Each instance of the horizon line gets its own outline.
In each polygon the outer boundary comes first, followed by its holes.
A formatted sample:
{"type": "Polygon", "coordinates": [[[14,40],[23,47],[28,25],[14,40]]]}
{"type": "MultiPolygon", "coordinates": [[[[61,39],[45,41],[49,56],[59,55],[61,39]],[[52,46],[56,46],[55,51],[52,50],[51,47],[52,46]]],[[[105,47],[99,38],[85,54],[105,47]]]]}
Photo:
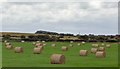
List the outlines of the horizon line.
{"type": "MultiPolygon", "coordinates": [[[[76,34],[83,35],[90,35],[88,34],[97,35],[120,35],[118,34],[99,34],[89,33],[85,34],[87,33],[82,34],[80,33],[81,34],[77,33],[78,34],[72,33],[64,32],[54,32],[60,34],[62,33],[65,34],[69,34],[78,35],[76,34]]],[[[35,34],[35,32],[28,32],[16,31],[0,31],[0,33],[8,33],[6,32],[13,33],[28,33],[35,34]]],[[[55,31],[46,31],[49,32],[53,32],[55,31]]],[[[40,30],[38,31],[42,31],[44,30],[40,30]]],[[[36,30],[36,32],[37,32],[37,31],[36,30]]]]}

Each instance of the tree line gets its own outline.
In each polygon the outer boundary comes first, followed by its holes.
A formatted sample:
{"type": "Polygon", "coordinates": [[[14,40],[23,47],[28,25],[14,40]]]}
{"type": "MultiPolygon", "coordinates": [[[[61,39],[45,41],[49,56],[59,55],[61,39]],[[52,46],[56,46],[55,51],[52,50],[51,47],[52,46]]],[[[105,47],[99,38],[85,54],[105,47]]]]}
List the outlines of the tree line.
{"type": "Polygon", "coordinates": [[[91,34],[87,35],[82,35],[76,34],[78,35],[65,35],[67,34],[63,35],[65,34],[51,35],[47,34],[41,35],[30,35],[26,36],[24,35],[18,36],[14,36],[7,34],[8,35],[3,35],[2,38],[2,40],[15,40],[22,41],[20,40],[31,41],[43,41],[41,40],[48,41],[72,41],[70,40],[79,41],[96,42],[118,42],[120,39],[120,35],[95,35],[91,34]],[[75,39],[66,40],[62,40],[59,38],[64,38],[66,36],[72,37],[76,37],[79,39],[73,40],[75,39]]]}

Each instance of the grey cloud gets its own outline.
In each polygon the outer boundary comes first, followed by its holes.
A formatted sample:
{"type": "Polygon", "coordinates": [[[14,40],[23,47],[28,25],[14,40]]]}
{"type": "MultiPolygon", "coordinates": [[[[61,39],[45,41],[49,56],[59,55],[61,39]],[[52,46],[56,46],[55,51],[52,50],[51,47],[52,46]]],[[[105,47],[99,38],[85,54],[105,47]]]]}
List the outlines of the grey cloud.
{"type": "Polygon", "coordinates": [[[103,2],[102,5],[103,8],[118,8],[118,2],[103,2]]]}
{"type": "Polygon", "coordinates": [[[116,34],[117,32],[117,14],[116,2],[115,4],[111,3],[103,3],[105,4],[101,7],[103,8],[95,9],[90,7],[88,2],[84,2],[82,3],[13,3],[7,4],[7,3],[3,5],[3,9],[2,14],[4,15],[3,18],[3,27],[3,31],[15,31],[30,32],[34,32],[37,30],[41,30],[39,29],[46,30],[60,32],[68,32],[76,34],[80,32],[80,33],[85,34],[85,33],[106,34],[116,34]],[[112,11],[113,12],[108,12],[108,11],[112,11]]]}

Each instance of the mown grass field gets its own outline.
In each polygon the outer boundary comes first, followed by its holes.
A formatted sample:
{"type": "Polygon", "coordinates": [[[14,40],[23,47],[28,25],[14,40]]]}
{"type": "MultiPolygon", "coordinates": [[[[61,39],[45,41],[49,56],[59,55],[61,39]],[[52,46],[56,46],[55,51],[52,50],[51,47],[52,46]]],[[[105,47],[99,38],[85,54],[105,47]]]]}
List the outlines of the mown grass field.
{"type": "Polygon", "coordinates": [[[14,53],[14,50],[9,50],[5,48],[4,43],[2,45],[2,67],[117,67],[118,65],[118,45],[115,43],[107,43],[112,45],[112,47],[110,48],[106,48],[106,58],[97,58],[96,59],[95,54],[90,53],[91,48],[91,44],[93,43],[87,43],[84,45],[78,46],[77,44],[79,43],[75,42],[73,43],[74,47],[69,47],[69,50],[65,52],[61,51],[61,46],[69,46],[70,43],[68,42],[56,42],[55,45],[56,43],[56,48],[52,48],[51,45],[54,42],[46,42],[47,45],[44,48],[43,52],[40,54],[33,54],[33,50],[34,46],[33,47],[32,42],[23,42],[25,43],[17,42],[11,42],[15,48],[15,46],[20,46],[24,48],[24,53],[20,54],[21,53],[14,53]],[[55,53],[60,53],[61,55],[61,53],[65,55],[66,59],[66,63],[64,64],[50,64],[50,56],[55,53]],[[89,52],[88,56],[79,56],[79,52],[81,49],[85,49],[89,51],[89,52]]]}
{"type": "Polygon", "coordinates": [[[0,68],[2,68],[2,43],[0,41],[0,68]]]}

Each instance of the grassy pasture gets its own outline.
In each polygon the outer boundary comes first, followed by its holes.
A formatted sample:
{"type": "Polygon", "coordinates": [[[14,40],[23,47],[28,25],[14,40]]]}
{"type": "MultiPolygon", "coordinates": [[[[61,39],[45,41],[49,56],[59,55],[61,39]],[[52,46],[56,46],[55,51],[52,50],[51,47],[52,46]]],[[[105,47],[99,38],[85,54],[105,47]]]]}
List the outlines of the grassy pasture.
{"type": "Polygon", "coordinates": [[[2,43],[0,41],[0,68],[2,68],[2,43]]]}
{"type": "Polygon", "coordinates": [[[18,53],[14,53],[14,50],[10,50],[6,49],[4,43],[2,45],[2,67],[117,67],[118,65],[118,45],[114,43],[107,43],[112,45],[112,47],[110,48],[106,48],[106,58],[97,58],[96,59],[95,54],[90,53],[91,45],[93,43],[87,43],[84,45],[78,46],[77,44],[79,43],[75,42],[73,44],[74,46],[73,47],[69,47],[69,42],[56,42],[55,45],[56,43],[56,48],[52,48],[51,45],[54,42],[46,42],[47,45],[44,48],[43,52],[40,54],[33,54],[33,49],[34,47],[31,42],[23,42],[25,43],[17,42],[11,42],[15,48],[15,46],[20,46],[24,48],[24,53],[20,54],[18,53]],[[65,55],[66,59],[66,63],[64,64],[50,64],[50,56],[55,53],[60,53],[61,55],[61,53],[65,55]],[[88,56],[79,56],[79,52],[81,49],[85,49],[89,51],[89,52],[88,56]],[[61,47],[64,46],[68,46],[69,48],[68,51],[65,52],[61,51],[61,47]]]}

